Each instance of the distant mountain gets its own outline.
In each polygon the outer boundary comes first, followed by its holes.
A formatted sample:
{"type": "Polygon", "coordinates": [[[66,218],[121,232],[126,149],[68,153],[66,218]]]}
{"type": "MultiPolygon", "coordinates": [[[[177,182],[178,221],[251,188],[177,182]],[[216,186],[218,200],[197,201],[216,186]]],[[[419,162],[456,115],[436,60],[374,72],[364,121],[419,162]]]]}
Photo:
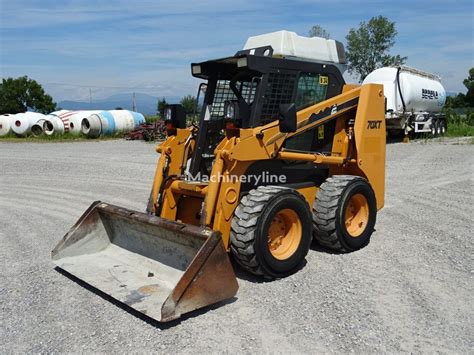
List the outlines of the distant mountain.
{"type": "MultiPolygon", "coordinates": [[[[57,106],[62,109],[73,110],[111,110],[119,107],[123,109],[132,110],[132,93],[126,93],[124,94],[116,94],[104,99],[98,100],[93,100],[92,103],[83,101],[79,101],[65,100],[58,103],[57,106]]],[[[158,97],[142,93],[135,93],[135,96],[137,111],[146,115],[156,114],[156,112],[158,97]]],[[[177,103],[181,99],[178,97],[164,97],[170,103],[177,103]]]]}

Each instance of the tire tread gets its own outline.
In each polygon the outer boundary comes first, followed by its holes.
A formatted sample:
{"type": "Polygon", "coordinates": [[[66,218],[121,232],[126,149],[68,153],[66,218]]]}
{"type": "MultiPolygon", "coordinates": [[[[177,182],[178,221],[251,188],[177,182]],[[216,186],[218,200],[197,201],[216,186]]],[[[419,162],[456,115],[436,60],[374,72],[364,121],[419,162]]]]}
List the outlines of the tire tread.
{"type": "Polygon", "coordinates": [[[346,252],[350,251],[341,242],[336,232],[336,214],[340,199],[346,187],[355,181],[360,180],[365,180],[362,177],[350,175],[335,175],[326,179],[326,181],[321,185],[313,206],[313,237],[320,245],[339,252],[346,252]]]}
{"type": "Polygon", "coordinates": [[[231,226],[230,241],[232,254],[239,265],[251,273],[258,276],[267,276],[265,272],[259,264],[257,260],[254,245],[255,237],[254,232],[258,222],[258,218],[266,203],[273,197],[284,190],[292,190],[288,188],[277,186],[260,186],[255,189],[249,191],[248,195],[244,196],[235,211],[231,226]]]}

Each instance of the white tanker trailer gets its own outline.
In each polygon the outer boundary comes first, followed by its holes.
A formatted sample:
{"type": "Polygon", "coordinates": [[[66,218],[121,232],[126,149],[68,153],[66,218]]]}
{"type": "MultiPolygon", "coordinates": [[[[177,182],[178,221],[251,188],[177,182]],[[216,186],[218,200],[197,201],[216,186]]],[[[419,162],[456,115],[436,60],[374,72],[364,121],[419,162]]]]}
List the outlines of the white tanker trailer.
{"type": "Polygon", "coordinates": [[[386,126],[389,133],[405,132],[403,134],[418,133],[430,133],[434,136],[446,133],[447,126],[446,117],[441,111],[445,103],[446,97],[446,93],[438,77],[432,74],[408,67],[404,66],[400,67],[386,67],[375,70],[368,75],[362,84],[375,83],[384,85],[384,94],[386,98],[386,126]]]}

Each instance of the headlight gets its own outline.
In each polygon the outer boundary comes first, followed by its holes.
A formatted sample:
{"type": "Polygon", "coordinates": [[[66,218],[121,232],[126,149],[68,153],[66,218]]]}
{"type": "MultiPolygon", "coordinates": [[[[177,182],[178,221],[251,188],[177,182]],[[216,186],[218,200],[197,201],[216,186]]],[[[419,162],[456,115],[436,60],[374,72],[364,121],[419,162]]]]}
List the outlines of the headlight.
{"type": "Polygon", "coordinates": [[[192,65],[192,74],[195,75],[201,74],[201,66],[199,65],[192,65]]]}

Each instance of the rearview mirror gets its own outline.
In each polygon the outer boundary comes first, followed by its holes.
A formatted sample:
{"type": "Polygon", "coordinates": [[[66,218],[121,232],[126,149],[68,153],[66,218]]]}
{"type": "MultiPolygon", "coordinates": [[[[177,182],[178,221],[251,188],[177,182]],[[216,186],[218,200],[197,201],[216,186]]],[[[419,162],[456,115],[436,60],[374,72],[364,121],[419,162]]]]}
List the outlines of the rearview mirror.
{"type": "Polygon", "coordinates": [[[297,124],[296,107],[294,103],[289,104],[281,104],[279,109],[279,126],[280,132],[285,133],[291,133],[295,132],[297,128],[297,124]]]}

